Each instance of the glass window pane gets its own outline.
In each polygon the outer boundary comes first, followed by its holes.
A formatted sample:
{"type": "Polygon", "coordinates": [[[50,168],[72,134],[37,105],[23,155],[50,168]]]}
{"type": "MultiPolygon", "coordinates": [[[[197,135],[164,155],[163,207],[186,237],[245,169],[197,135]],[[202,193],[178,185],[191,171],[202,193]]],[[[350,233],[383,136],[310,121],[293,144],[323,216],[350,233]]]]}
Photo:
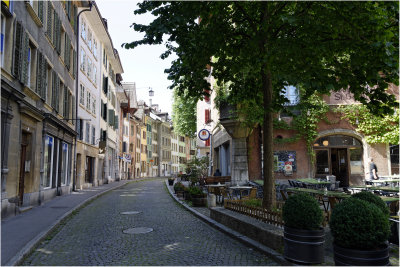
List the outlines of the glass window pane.
{"type": "Polygon", "coordinates": [[[316,173],[319,174],[328,174],[329,172],[328,154],[328,150],[316,150],[316,173]]]}
{"type": "Polygon", "coordinates": [[[351,174],[363,174],[362,155],[362,148],[360,147],[356,147],[358,148],[351,148],[349,149],[350,155],[350,168],[351,174]]]}

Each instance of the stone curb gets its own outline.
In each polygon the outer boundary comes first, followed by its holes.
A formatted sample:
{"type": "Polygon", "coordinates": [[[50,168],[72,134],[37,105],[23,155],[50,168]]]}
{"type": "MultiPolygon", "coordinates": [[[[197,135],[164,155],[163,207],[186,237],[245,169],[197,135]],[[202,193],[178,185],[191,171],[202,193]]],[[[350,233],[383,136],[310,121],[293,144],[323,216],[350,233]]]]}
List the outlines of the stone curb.
{"type": "Polygon", "coordinates": [[[183,201],[178,198],[173,192],[171,188],[168,184],[168,180],[166,179],[165,184],[171,196],[176,202],[180,204],[186,209],[192,213],[197,217],[204,221],[211,226],[230,236],[243,243],[265,254],[282,265],[287,266],[291,266],[295,264],[289,262],[279,253],[264,245],[245,236],[206,216],[200,213],[188,205],[183,201]]]}
{"type": "Polygon", "coordinates": [[[109,188],[94,195],[85,200],[78,205],[74,207],[63,215],[58,219],[50,226],[45,230],[40,233],[34,238],[30,241],[14,256],[3,266],[19,266],[24,257],[33,251],[40,242],[45,239],[48,234],[53,230],[64,220],[71,214],[75,211],[79,209],[87,203],[97,198],[110,191],[121,187],[129,183],[136,181],[141,181],[145,179],[138,179],[136,180],[122,180],[127,181],[119,185],[109,188]]]}

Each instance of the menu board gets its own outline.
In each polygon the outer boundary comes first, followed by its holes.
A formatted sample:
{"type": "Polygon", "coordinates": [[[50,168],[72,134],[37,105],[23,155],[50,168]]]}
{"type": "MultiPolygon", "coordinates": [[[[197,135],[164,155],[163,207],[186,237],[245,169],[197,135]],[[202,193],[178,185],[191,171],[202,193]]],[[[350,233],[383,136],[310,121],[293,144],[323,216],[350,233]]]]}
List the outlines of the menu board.
{"type": "Polygon", "coordinates": [[[284,172],[286,168],[286,170],[290,170],[295,171],[297,170],[296,157],[296,151],[275,151],[274,154],[274,168],[275,172],[284,172]]]}

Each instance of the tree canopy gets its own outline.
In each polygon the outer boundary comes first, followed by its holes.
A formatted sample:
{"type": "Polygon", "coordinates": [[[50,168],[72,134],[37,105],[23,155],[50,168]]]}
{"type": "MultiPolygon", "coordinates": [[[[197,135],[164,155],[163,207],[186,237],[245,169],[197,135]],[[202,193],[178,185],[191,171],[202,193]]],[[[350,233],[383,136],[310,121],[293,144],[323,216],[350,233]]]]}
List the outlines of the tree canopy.
{"type": "Polygon", "coordinates": [[[146,44],[165,44],[166,50],[160,57],[165,58],[172,53],[176,53],[177,59],[173,61],[171,67],[165,71],[172,82],[171,88],[175,88],[181,95],[188,89],[188,95],[199,99],[204,93],[204,89],[209,87],[205,78],[209,75],[205,65],[212,65],[212,74],[220,85],[229,81],[228,98],[231,103],[239,103],[245,101],[262,105],[264,165],[264,191],[263,206],[271,208],[275,201],[275,191],[273,165],[273,112],[281,110],[286,99],[281,93],[287,85],[300,85],[305,89],[303,97],[307,98],[317,92],[323,94],[347,88],[354,94],[354,98],[364,104],[368,103],[368,108],[375,114],[390,113],[396,104],[394,97],[385,92],[389,82],[398,85],[398,49],[399,45],[398,26],[398,2],[349,1],[343,2],[332,1],[294,2],[287,1],[249,2],[202,1],[198,2],[175,1],[167,2],[146,1],[139,4],[135,14],[152,13],[156,18],[148,25],[132,24],[134,30],[145,33],[144,39],[122,44],[127,49],[146,44]]]}
{"type": "Polygon", "coordinates": [[[177,133],[183,136],[195,137],[196,132],[196,109],[197,103],[196,98],[186,96],[188,91],[188,90],[183,91],[186,93],[179,95],[175,89],[173,92],[173,99],[174,101],[172,107],[172,118],[174,130],[177,133]]]}

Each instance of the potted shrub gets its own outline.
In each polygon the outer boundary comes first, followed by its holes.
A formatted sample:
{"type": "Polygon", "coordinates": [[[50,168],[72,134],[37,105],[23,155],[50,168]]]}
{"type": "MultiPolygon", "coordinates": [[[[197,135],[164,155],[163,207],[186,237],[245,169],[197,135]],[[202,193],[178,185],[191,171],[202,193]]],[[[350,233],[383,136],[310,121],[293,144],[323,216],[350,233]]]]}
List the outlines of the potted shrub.
{"type": "MultiPolygon", "coordinates": [[[[389,249],[387,241],[390,233],[388,216],[382,204],[373,204],[378,200],[371,195],[367,196],[363,194],[349,198],[336,205],[332,212],[331,219],[329,224],[333,238],[334,258],[336,265],[389,265],[389,249]],[[367,198],[370,201],[362,200],[367,198]]],[[[379,201],[383,201],[379,197],[379,201]]]]}
{"type": "Polygon", "coordinates": [[[185,186],[180,182],[178,182],[174,184],[174,188],[175,194],[179,197],[183,197],[184,190],[185,186]]]}
{"type": "Polygon", "coordinates": [[[169,178],[168,179],[168,183],[171,187],[174,183],[174,181],[175,179],[171,177],[169,178]]]}
{"type": "Polygon", "coordinates": [[[207,195],[203,192],[201,188],[196,186],[190,186],[188,192],[189,190],[190,197],[192,201],[193,206],[198,206],[196,207],[202,206],[206,206],[207,200],[207,195]]]}
{"type": "Polygon", "coordinates": [[[319,206],[317,200],[313,197],[305,193],[298,193],[290,196],[286,201],[283,207],[283,212],[282,214],[285,225],[284,226],[284,257],[289,260],[302,263],[311,264],[315,264],[324,262],[324,247],[325,237],[324,230],[321,226],[323,219],[323,213],[319,206]]]}

